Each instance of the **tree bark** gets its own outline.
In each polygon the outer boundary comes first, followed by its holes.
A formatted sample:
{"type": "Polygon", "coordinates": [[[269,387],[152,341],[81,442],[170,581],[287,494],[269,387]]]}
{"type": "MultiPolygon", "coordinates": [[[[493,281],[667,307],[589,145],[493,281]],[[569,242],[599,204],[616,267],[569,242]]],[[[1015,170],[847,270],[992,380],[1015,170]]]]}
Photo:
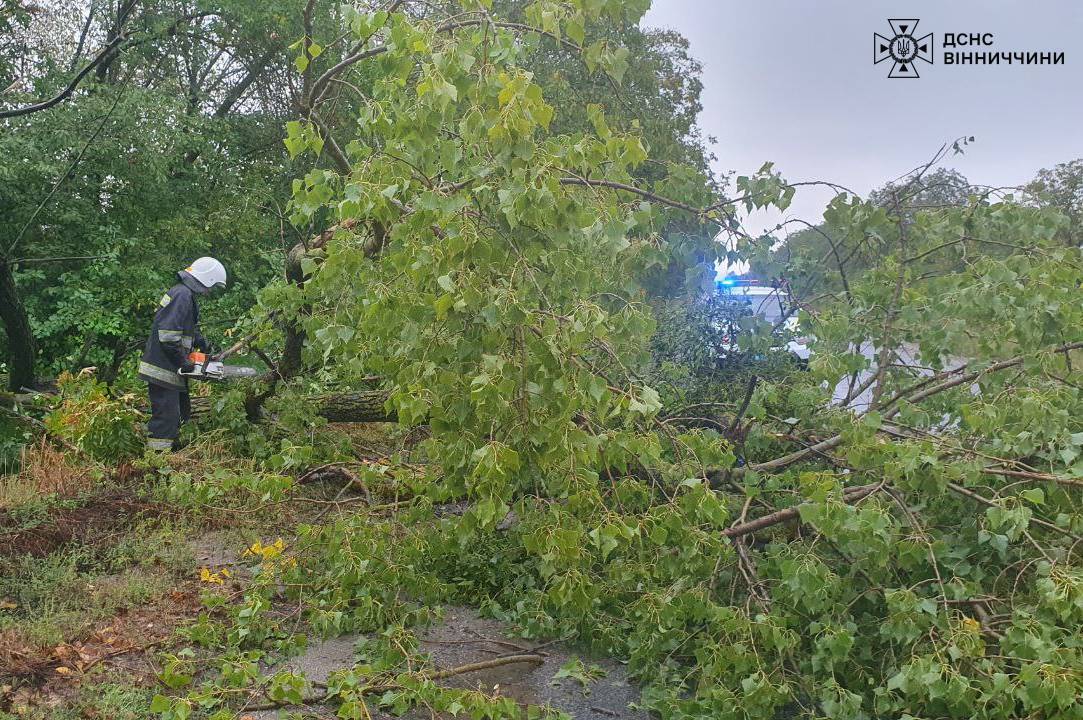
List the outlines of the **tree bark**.
{"type": "MultiPolygon", "coordinates": [[[[284,381],[299,375],[302,368],[302,353],[306,339],[305,332],[301,324],[301,319],[309,314],[311,308],[305,304],[299,312],[297,319],[290,319],[286,321],[284,328],[284,344],[281,358],[278,365],[279,375],[284,381]]],[[[305,278],[301,263],[308,249],[299,243],[288,252],[285,263],[285,277],[289,283],[303,289],[305,278]]]]}
{"type": "MultiPolygon", "coordinates": [[[[371,390],[329,395],[307,399],[306,402],[315,406],[316,415],[334,423],[398,422],[396,413],[386,411],[384,405],[390,394],[387,390],[371,390]]],[[[207,397],[192,398],[192,409],[193,417],[200,418],[211,412],[211,405],[207,397]]],[[[249,414],[249,421],[255,424],[265,419],[259,412],[253,413],[246,403],[246,410],[249,414]]],[[[252,402],[263,402],[268,394],[252,395],[252,402]]]]}
{"type": "Polygon", "coordinates": [[[317,414],[331,422],[346,423],[381,422],[397,422],[397,415],[384,409],[390,392],[382,390],[374,390],[327,396],[318,399],[317,414]]]}
{"type": "MultiPolygon", "coordinates": [[[[115,18],[107,33],[106,41],[108,46],[113,44],[121,35],[127,22],[135,7],[137,0],[121,0],[117,8],[115,18]]],[[[98,64],[96,71],[97,80],[103,83],[107,82],[111,83],[116,79],[115,61],[118,55],[114,53],[98,64]]]]}
{"type": "Polygon", "coordinates": [[[131,342],[129,338],[119,337],[114,339],[112,346],[112,353],[109,365],[99,374],[100,379],[111,387],[118,377],[122,365],[125,360],[131,353],[139,348],[141,344],[131,342]]]}
{"type": "Polygon", "coordinates": [[[33,388],[35,383],[34,369],[36,352],[35,341],[26,310],[18,291],[9,261],[0,259],[0,318],[4,325],[7,337],[9,381],[9,388],[16,392],[22,387],[33,388]]]}
{"type": "Polygon", "coordinates": [[[215,110],[214,116],[220,119],[226,117],[236,103],[240,101],[251,86],[263,73],[270,62],[279,51],[275,48],[269,51],[254,61],[246,76],[233,87],[215,110]]]}
{"type": "MultiPolygon", "coordinates": [[[[300,374],[302,370],[302,353],[305,342],[305,333],[301,325],[301,320],[311,313],[311,307],[307,304],[301,308],[297,319],[286,320],[284,331],[284,346],[281,360],[278,365],[278,376],[283,380],[287,380],[300,374]]],[[[285,277],[288,282],[303,290],[306,279],[302,266],[302,261],[310,250],[323,249],[338,230],[353,230],[359,225],[356,219],[348,219],[324,231],[309,242],[307,246],[301,243],[294,245],[287,254],[285,264],[285,277]]]]}

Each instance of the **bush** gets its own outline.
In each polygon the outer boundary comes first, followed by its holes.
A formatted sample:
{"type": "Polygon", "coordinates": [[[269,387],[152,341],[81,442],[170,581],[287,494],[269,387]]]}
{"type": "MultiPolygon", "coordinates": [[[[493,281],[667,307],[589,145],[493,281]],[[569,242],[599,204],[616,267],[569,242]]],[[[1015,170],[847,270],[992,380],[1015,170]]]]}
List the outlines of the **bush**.
{"type": "Polygon", "coordinates": [[[58,380],[59,404],[45,417],[45,423],[51,432],[76,446],[98,460],[117,461],[137,456],[142,450],[143,442],[137,425],[144,415],[134,407],[134,396],[126,395],[116,398],[110,397],[107,386],[84,374],[76,376],[64,372],[58,380]]]}
{"type": "Polygon", "coordinates": [[[19,472],[21,465],[21,452],[24,445],[32,435],[25,423],[14,417],[10,417],[0,412],[0,475],[14,474],[19,472]]]}

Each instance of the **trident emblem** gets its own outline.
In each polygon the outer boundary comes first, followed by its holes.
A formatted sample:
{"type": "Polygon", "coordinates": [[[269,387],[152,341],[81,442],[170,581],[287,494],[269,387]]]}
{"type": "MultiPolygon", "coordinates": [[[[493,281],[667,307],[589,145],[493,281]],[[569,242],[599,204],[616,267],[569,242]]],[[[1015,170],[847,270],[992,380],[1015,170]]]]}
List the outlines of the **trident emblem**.
{"type": "Polygon", "coordinates": [[[878,33],[874,33],[874,63],[878,64],[889,59],[894,63],[888,78],[915,78],[919,77],[915,62],[919,60],[933,64],[933,34],[931,33],[919,38],[914,38],[919,19],[890,19],[889,21],[894,36],[890,39],[878,33]]]}

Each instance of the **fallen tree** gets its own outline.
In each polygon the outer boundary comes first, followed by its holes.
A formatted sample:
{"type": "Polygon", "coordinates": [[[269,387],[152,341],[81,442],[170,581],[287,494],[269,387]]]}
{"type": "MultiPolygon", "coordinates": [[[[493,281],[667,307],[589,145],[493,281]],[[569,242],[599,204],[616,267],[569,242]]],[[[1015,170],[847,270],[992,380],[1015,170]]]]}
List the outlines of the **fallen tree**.
{"type": "MultiPolygon", "coordinates": [[[[1053,241],[1064,219],[1047,209],[986,196],[948,207],[911,208],[927,166],[897,186],[888,208],[841,191],[825,213],[830,250],[821,265],[841,275],[840,291],[815,298],[802,317],[816,347],[808,372],[748,383],[735,401],[687,414],[642,377],[656,320],[647,304],[652,270],[673,265],[681,276],[700,281],[718,262],[760,257],[775,240],[750,238],[735,213],[768,206],[785,211],[794,190],[769,166],[737,180],[738,192],[724,195],[694,169],[646,164],[647,146],[633,125],[591,106],[586,124],[565,135],[550,130],[559,110],[521,60],[533,46],[569,38],[593,66],[622,77],[629,59],[610,44],[579,36],[591,4],[542,1],[513,26],[482,8],[450,21],[401,13],[364,18],[350,61],[318,71],[317,57],[300,63],[308,99],[286,142],[293,155],[311,152],[332,162],[295,183],[293,224],[336,223],[321,247],[293,253],[289,305],[294,325],[286,374],[312,375],[312,387],[360,387],[359,377],[380,376],[382,388],[304,398],[302,381],[289,384],[284,402],[307,402],[314,414],[332,422],[396,421],[409,426],[432,420],[422,474],[396,480],[416,495],[409,521],[348,515],[305,536],[303,555],[282,582],[319,622],[335,617],[375,635],[414,616],[401,597],[486,604],[538,634],[569,635],[628,661],[654,711],[666,717],[771,717],[784,712],[814,717],[1065,717],[1078,693],[1080,498],[1074,480],[1083,470],[1083,415],[1079,252],[1053,241]],[[350,65],[368,61],[355,122],[338,127],[325,118],[329,88],[349,88],[350,65]],[[834,384],[850,376],[847,401],[870,397],[861,413],[827,408],[834,384]],[[913,347],[928,378],[893,357],[913,347]],[[427,504],[461,502],[464,512],[425,515],[427,504]],[[377,253],[366,249],[366,232],[374,223],[384,229],[377,253]],[[859,252],[876,260],[853,275],[845,260],[859,252]],[[962,370],[946,362],[963,348],[968,362],[962,370]],[[856,350],[872,340],[876,360],[856,350]]],[[[630,4],[609,0],[606,12],[624,18],[630,4]]]]}
{"type": "Polygon", "coordinates": [[[396,412],[385,409],[390,393],[380,390],[373,390],[322,396],[314,399],[317,415],[333,423],[397,422],[396,412]]]}

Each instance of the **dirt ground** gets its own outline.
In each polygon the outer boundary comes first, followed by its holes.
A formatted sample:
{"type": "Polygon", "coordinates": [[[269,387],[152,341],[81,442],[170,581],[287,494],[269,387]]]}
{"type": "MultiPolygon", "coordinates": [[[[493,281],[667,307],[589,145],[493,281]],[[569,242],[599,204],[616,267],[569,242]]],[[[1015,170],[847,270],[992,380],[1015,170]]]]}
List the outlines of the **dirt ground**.
{"type": "Polygon", "coordinates": [[[168,646],[177,628],[190,620],[199,612],[199,589],[193,583],[174,591],[154,604],[121,612],[80,639],[62,643],[44,653],[36,649],[8,645],[0,637],[0,666],[4,671],[0,676],[0,708],[21,716],[33,708],[39,711],[70,705],[79,695],[82,688],[107,676],[120,678],[135,687],[152,688],[157,685],[158,668],[154,659],[156,650],[168,646]]]}
{"type": "MultiPolygon", "coordinates": [[[[442,621],[420,633],[421,647],[438,671],[510,655],[536,653],[542,657],[542,663],[516,663],[455,676],[441,681],[445,686],[479,691],[485,694],[510,698],[522,705],[550,706],[580,720],[646,720],[650,715],[633,707],[640,697],[620,663],[587,658],[560,644],[536,644],[516,637],[509,627],[468,608],[445,608],[442,621]],[[556,678],[563,665],[578,659],[595,678],[585,684],[571,677],[556,678]]],[[[17,689],[8,688],[0,707],[18,715],[33,707],[39,712],[72,705],[83,687],[107,675],[139,687],[154,688],[157,683],[156,653],[169,647],[176,629],[200,613],[200,584],[193,580],[154,604],[119,614],[81,639],[62,644],[45,654],[8,649],[0,664],[24,679],[17,689]]],[[[359,635],[350,635],[312,643],[304,654],[285,663],[287,669],[303,672],[310,681],[324,683],[332,671],[354,666],[359,635]]],[[[218,573],[223,567],[243,575],[242,545],[231,532],[209,532],[188,542],[194,557],[193,576],[203,567],[218,573]]],[[[300,711],[308,718],[334,718],[333,709],[313,706],[302,709],[263,710],[240,714],[246,720],[275,720],[300,711]]],[[[433,718],[430,712],[414,711],[407,718],[433,718]]],[[[391,720],[392,716],[374,710],[372,720],[391,720]]]]}
{"type": "Polygon", "coordinates": [[[20,528],[9,511],[0,508],[0,556],[11,556],[21,554],[44,556],[64,545],[76,540],[86,543],[121,529],[138,519],[140,515],[154,509],[154,505],[141,500],[126,492],[115,492],[93,498],[75,508],[55,510],[39,523],[30,528],[20,528]]]}

